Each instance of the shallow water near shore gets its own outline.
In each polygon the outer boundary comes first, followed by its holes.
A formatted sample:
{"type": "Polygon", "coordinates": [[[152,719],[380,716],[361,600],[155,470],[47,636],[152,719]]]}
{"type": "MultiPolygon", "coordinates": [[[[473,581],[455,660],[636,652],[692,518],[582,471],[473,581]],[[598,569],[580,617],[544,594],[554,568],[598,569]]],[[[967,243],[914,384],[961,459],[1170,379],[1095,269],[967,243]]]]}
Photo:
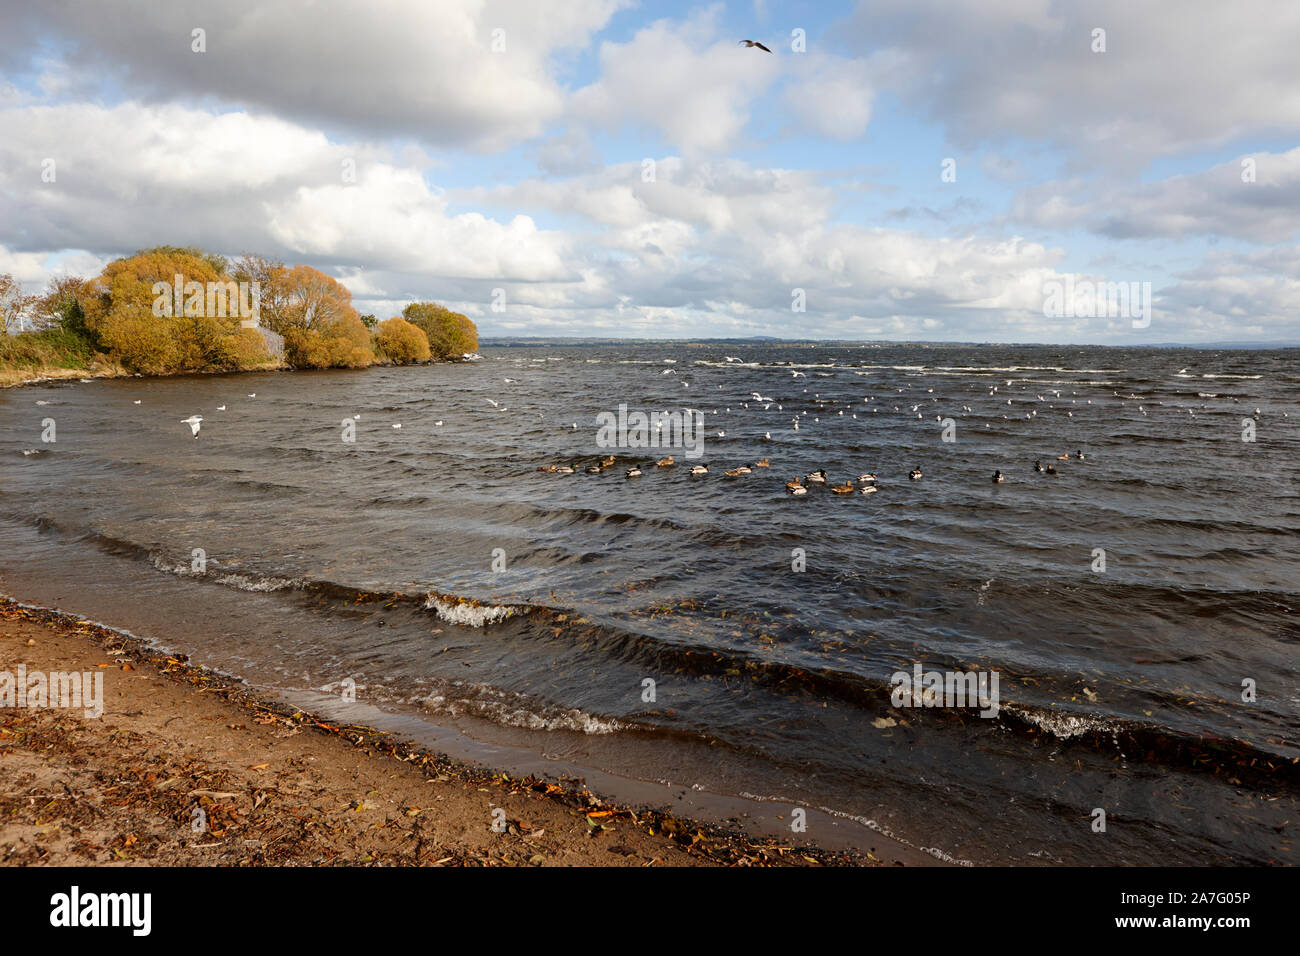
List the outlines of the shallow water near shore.
{"type": "Polygon", "coordinates": [[[0,574],[10,595],[130,629],[291,699],[332,700],[351,679],[359,702],[436,741],[445,726],[516,763],[528,752],[548,764],[717,797],[716,806],[808,806],[839,822],[827,842],[871,847],[883,832],[948,859],[981,863],[1295,862],[1300,714],[1296,605],[1300,584],[1300,355],[1295,351],[1129,350],[1090,348],[630,345],[586,348],[489,348],[480,363],[399,369],[61,383],[0,392],[0,574]],[[709,476],[651,466],[667,449],[597,448],[595,416],[624,404],[646,411],[700,409],[709,476]],[[991,720],[968,710],[891,707],[890,676],[919,662],[928,670],[998,671],[1001,711],[991,720]],[[840,480],[875,471],[877,494],[787,496],[783,482],[821,467],[840,480]],[[722,470],[768,457],[773,467],[730,479],[722,470]],[[601,475],[583,470],[608,452],[620,460],[601,475]],[[572,476],[537,472],[552,462],[579,466],[572,476]],[[40,441],[44,418],[56,420],[57,442],[40,441]],[[1033,472],[1036,458],[1059,467],[1056,477],[1033,472]],[[1107,811],[1107,832],[1092,831],[1095,809],[1107,811]],[[355,422],[356,443],[341,441],[344,419],[355,422]],[[180,419],[204,416],[197,440],[180,419]],[[804,549],[807,570],[791,570],[793,550],[804,549]],[[1254,681],[1258,699],[1242,701],[1242,681],[1254,681]],[[1256,441],[1242,442],[1243,418],[1254,423],[1256,441]],[[940,440],[949,417],[957,440],[940,440]]]}

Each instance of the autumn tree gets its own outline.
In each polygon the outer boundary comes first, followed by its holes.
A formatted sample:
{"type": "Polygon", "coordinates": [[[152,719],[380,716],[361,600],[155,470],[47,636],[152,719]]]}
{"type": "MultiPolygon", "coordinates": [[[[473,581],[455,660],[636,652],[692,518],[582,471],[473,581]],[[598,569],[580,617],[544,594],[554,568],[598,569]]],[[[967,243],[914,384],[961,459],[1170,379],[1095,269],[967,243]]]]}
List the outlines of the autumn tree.
{"type": "Polygon", "coordinates": [[[10,274],[0,274],[0,334],[31,330],[34,298],[23,294],[20,283],[10,274]]]}
{"type": "Polygon", "coordinates": [[[127,369],[147,374],[240,368],[266,360],[265,347],[258,332],[241,328],[237,308],[219,310],[228,314],[210,314],[208,294],[185,291],[182,303],[173,301],[174,277],[181,276],[184,284],[197,282],[200,289],[212,288],[209,283],[230,283],[233,277],[220,271],[227,260],[195,249],[164,246],[142,251],[133,256],[109,263],[102,274],[89,284],[89,294],[78,299],[86,326],[127,369]]]}
{"type": "Polygon", "coordinates": [[[289,294],[284,276],[288,270],[282,261],[247,252],[235,262],[231,271],[237,281],[254,283],[259,291],[259,324],[282,335],[288,326],[289,294]]]}
{"type": "Polygon", "coordinates": [[[353,305],[350,291],[333,277],[306,265],[288,266],[278,260],[247,253],[234,263],[233,273],[241,281],[257,282],[260,290],[260,324],[284,337],[286,362],[298,368],[366,367],[375,361],[369,332],[353,305]]]}
{"type": "Polygon", "coordinates": [[[37,297],[33,309],[35,321],[38,328],[50,328],[59,327],[73,334],[95,340],[86,324],[86,315],[84,303],[96,294],[87,279],[66,275],[52,278],[41,296],[37,297]]]}
{"type": "Polygon", "coordinates": [[[420,328],[399,317],[395,317],[378,324],[374,334],[374,341],[381,351],[392,361],[398,364],[405,364],[428,361],[432,353],[427,336],[420,328]]]}
{"type": "Polygon", "coordinates": [[[420,302],[407,305],[403,311],[403,317],[425,333],[433,356],[440,359],[454,358],[478,350],[477,328],[468,317],[433,302],[420,302]]]}
{"type": "Polygon", "coordinates": [[[289,327],[284,336],[286,361],[295,368],[327,368],[331,367],[362,368],[373,364],[375,357],[370,345],[371,337],[369,332],[355,314],[318,322],[313,328],[289,327]]]}
{"type": "Polygon", "coordinates": [[[257,282],[260,289],[260,319],[263,326],[286,337],[291,330],[320,330],[344,318],[361,319],[353,306],[351,292],[334,278],[307,265],[286,266],[283,262],[255,255],[245,255],[236,262],[233,271],[238,280],[257,282]]]}

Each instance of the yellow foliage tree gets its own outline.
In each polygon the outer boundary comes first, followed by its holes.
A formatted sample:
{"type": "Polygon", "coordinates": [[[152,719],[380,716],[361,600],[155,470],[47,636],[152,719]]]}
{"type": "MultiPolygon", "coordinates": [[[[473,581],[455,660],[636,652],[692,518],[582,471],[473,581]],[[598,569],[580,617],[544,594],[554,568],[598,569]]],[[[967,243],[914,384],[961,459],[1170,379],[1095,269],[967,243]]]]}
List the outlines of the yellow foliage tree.
{"type": "Polygon", "coordinates": [[[207,290],[233,281],[231,276],[222,272],[226,260],[192,248],[160,247],[109,263],[78,299],[84,313],[85,327],[128,369],[146,374],[244,368],[266,361],[268,356],[258,334],[256,343],[241,327],[237,309],[224,301],[217,308],[207,290]],[[181,276],[183,294],[179,302],[174,294],[176,276],[181,276]],[[197,294],[186,288],[188,283],[199,283],[197,294]]]}
{"type": "Polygon", "coordinates": [[[440,359],[457,358],[464,354],[476,351],[478,346],[477,330],[475,324],[465,315],[452,311],[441,305],[429,302],[420,302],[407,305],[403,311],[403,317],[424,332],[428,340],[432,355],[440,359]]]}
{"type": "Polygon", "coordinates": [[[255,255],[245,255],[235,265],[233,272],[238,279],[258,282],[261,289],[260,324],[286,337],[293,330],[321,330],[340,319],[360,316],[353,306],[351,292],[334,278],[307,265],[286,266],[283,262],[255,255]]]}
{"type": "Polygon", "coordinates": [[[378,324],[374,334],[375,343],[388,359],[398,364],[405,364],[428,361],[431,355],[430,345],[426,335],[420,328],[399,317],[395,317],[378,324]]]}
{"type": "Polygon", "coordinates": [[[327,368],[332,367],[363,368],[373,364],[375,357],[370,345],[370,333],[354,313],[307,329],[289,327],[284,336],[286,361],[295,368],[327,368]]]}

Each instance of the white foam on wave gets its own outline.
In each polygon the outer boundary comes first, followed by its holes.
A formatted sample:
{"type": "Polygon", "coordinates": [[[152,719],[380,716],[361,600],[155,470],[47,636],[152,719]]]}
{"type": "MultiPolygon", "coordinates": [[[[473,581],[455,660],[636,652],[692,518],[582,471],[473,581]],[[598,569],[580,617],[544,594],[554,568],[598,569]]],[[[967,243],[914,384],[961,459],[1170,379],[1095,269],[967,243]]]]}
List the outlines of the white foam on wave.
{"type": "Polygon", "coordinates": [[[1115,729],[1112,723],[1103,718],[1080,715],[1054,713],[1010,707],[1009,709],[1040,729],[1045,731],[1060,739],[1064,740],[1098,730],[1112,735],[1115,729]]]}
{"type": "Polygon", "coordinates": [[[435,611],[439,618],[449,623],[473,627],[482,627],[488,624],[498,623],[516,614],[516,609],[508,606],[480,605],[450,602],[436,595],[428,595],[424,605],[425,609],[435,611]]]}
{"type": "Polygon", "coordinates": [[[250,592],[272,592],[295,587],[297,582],[287,579],[270,577],[264,578],[238,574],[229,574],[216,578],[217,583],[240,590],[250,592]]]}
{"type": "Polygon", "coordinates": [[[449,696],[442,694],[432,694],[422,700],[422,705],[431,711],[445,713],[454,717],[466,715],[487,719],[497,724],[531,730],[546,731],[567,730],[595,736],[614,734],[624,727],[614,719],[595,716],[576,708],[548,708],[517,694],[484,685],[471,685],[456,683],[457,687],[468,692],[463,696],[449,696]]]}
{"type": "Polygon", "coordinates": [[[1219,373],[1203,373],[1199,375],[1190,373],[1176,373],[1175,377],[1182,378],[1189,378],[1216,379],[1216,378],[1253,380],[1264,378],[1262,374],[1247,375],[1243,374],[1219,373]]]}
{"type": "MultiPolygon", "coordinates": [[[[242,591],[261,593],[278,591],[298,586],[298,582],[290,579],[233,573],[229,573],[218,576],[210,575],[206,571],[196,571],[191,564],[183,562],[173,563],[162,554],[152,554],[151,561],[157,570],[180,577],[211,579],[219,584],[242,591]]],[[[216,563],[209,560],[210,565],[216,563]]]]}
{"type": "Polygon", "coordinates": [[[973,372],[1007,372],[1030,371],[1044,371],[1065,372],[1077,374],[1106,374],[1121,373],[1122,369],[1105,368],[1093,369],[1075,369],[1063,367],[1047,366],[972,367],[950,366],[939,366],[935,368],[946,371],[973,372]]]}

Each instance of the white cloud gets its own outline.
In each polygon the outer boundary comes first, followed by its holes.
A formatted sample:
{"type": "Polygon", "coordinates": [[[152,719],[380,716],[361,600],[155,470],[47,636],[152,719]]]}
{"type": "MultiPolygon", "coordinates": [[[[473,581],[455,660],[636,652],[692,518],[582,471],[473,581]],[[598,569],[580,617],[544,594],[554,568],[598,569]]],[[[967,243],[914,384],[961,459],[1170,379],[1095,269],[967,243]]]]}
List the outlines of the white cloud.
{"type": "Polygon", "coordinates": [[[711,8],[680,23],[662,19],[640,30],[628,43],[603,42],[600,47],[601,78],[574,94],[573,112],[589,123],[618,127],[638,123],[658,130],[670,144],[680,147],[687,155],[725,149],[739,138],[747,123],[751,101],[777,78],[781,70],[775,55],[742,47],[733,39],[720,36],[717,8],[711,8]]]}
{"type": "Polygon", "coordinates": [[[1300,35],[1300,6],[1289,0],[1261,0],[1243,7],[1214,0],[1094,0],[1088,4],[1025,0],[863,0],[853,15],[833,32],[835,40],[861,55],[888,49],[899,57],[893,85],[912,106],[943,122],[951,138],[963,147],[1019,139],[1053,143],[1093,162],[1141,165],[1152,157],[1228,143],[1248,135],[1300,132],[1300,89],[1295,70],[1296,37],[1300,35]],[[1105,29],[1106,53],[1092,52],[1092,30],[1105,29]]]}
{"type": "Polygon", "coordinates": [[[1300,147],[1284,153],[1261,152],[1231,160],[1197,173],[1173,176],[1153,182],[1133,184],[1079,179],[1047,182],[1020,191],[1013,201],[1011,220],[1045,229],[1065,229],[1081,226],[1112,239],[1185,238],[1201,236],[1232,237],[1260,243],[1288,241],[1300,230],[1300,147]],[[1253,180],[1243,179],[1245,159],[1253,163],[1253,180]]]}
{"type": "Polygon", "coordinates": [[[94,81],[105,80],[146,102],[189,95],[257,109],[362,135],[412,134],[430,143],[492,149],[539,135],[564,109],[564,93],[553,74],[552,59],[587,45],[593,32],[603,27],[623,0],[575,0],[545,5],[523,0],[392,0],[380,6],[361,0],[284,0],[274,3],[212,4],[206,0],[171,0],[162,6],[149,0],[104,0],[90,5],[32,4],[6,14],[6,28],[28,40],[0,45],[0,64],[14,71],[25,62],[38,30],[54,35],[72,48],[66,60],[94,81]],[[191,34],[196,27],[206,30],[206,52],[193,52],[191,34]]]}
{"type": "Polygon", "coordinates": [[[567,277],[562,238],[539,230],[526,215],[501,223],[474,212],[450,215],[445,199],[426,184],[419,168],[404,165],[386,150],[364,144],[332,144],[321,133],[275,118],[236,113],[216,115],[177,106],[148,106],[130,103],[107,109],[85,105],[0,109],[0,124],[12,134],[0,143],[0,219],[24,224],[24,245],[32,250],[84,249],[112,255],[159,243],[193,243],[224,252],[255,251],[458,277],[530,280],[567,277]],[[55,158],[55,182],[41,182],[42,157],[55,158]],[[356,183],[344,182],[344,163],[355,163],[356,183]]]}
{"type": "Polygon", "coordinates": [[[334,261],[352,260],[386,264],[389,269],[458,277],[528,281],[566,279],[570,274],[563,261],[563,242],[559,236],[539,231],[528,216],[516,216],[504,225],[474,212],[448,216],[445,199],[431,192],[418,172],[377,164],[366,171],[355,185],[336,184],[298,187],[291,196],[266,202],[267,230],[281,245],[309,256],[334,261]]]}
{"type": "Polygon", "coordinates": [[[785,103],[797,122],[807,129],[835,140],[855,140],[863,136],[872,117],[874,100],[879,82],[876,75],[880,67],[863,60],[851,59],[829,55],[809,56],[805,54],[794,57],[796,77],[783,91],[785,103]]]}

